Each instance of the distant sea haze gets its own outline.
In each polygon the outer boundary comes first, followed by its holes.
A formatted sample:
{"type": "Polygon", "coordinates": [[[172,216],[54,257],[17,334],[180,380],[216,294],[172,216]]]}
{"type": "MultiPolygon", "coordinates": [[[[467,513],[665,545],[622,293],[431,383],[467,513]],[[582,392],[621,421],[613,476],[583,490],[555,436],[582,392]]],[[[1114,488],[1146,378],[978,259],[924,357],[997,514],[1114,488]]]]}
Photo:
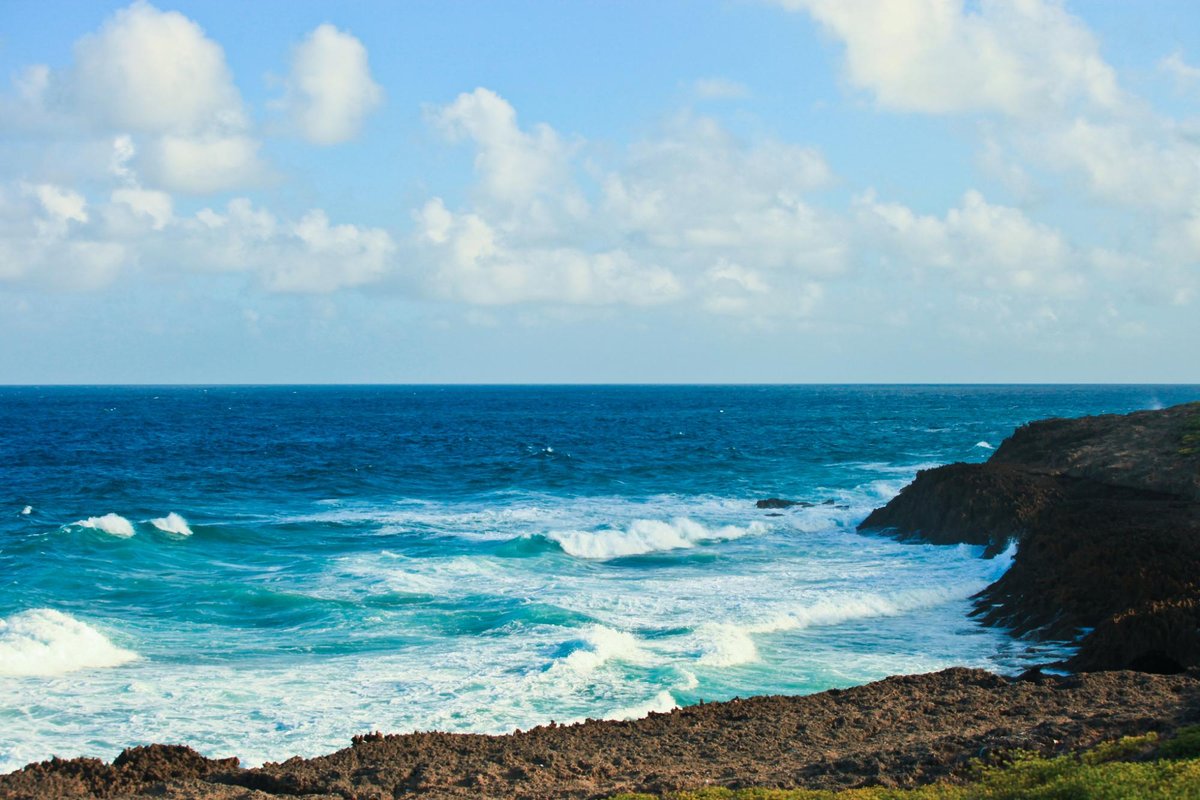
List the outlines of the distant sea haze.
{"type": "Polygon", "coordinates": [[[981,461],[1019,424],[1038,418],[1136,410],[1200,399],[1200,386],[363,387],[3,388],[0,398],[0,772],[55,754],[112,757],[125,746],[156,741],[184,742],[211,756],[240,755],[250,764],[336,750],[362,731],[442,730],[496,732],[593,717],[632,717],[691,703],[764,693],[804,693],[955,664],[1013,672],[1063,654],[1058,644],[1020,642],[969,619],[970,597],[1005,571],[1012,552],[985,560],[977,548],[904,544],[855,532],[855,525],[925,467],[956,460],[981,461]],[[787,509],[757,509],[756,500],[774,497],[805,502],[787,509]]]}

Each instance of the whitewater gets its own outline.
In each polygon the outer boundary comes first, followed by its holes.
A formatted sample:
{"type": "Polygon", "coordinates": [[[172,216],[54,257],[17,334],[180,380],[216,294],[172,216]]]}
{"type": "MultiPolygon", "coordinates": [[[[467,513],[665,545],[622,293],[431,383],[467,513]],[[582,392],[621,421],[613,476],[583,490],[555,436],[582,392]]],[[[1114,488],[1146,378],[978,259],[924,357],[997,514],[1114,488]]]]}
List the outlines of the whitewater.
{"type": "Polygon", "coordinates": [[[1015,550],[985,559],[980,548],[924,545],[857,533],[856,525],[923,469],[940,463],[983,460],[1019,423],[1048,416],[1127,411],[1195,397],[1195,387],[24,387],[0,391],[0,772],[55,755],[113,757],[124,747],[158,741],[186,743],[211,756],[239,755],[247,765],[344,748],[355,733],[438,729],[495,733],[591,718],[631,718],[696,702],[765,693],[805,693],[958,664],[1011,672],[1061,656],[1060,645],[1016,640],[969,618],[972,596],[1007,570],[1015,550]],[[786,510],[757,508],[768,496],[804,501],[786,510]]]}

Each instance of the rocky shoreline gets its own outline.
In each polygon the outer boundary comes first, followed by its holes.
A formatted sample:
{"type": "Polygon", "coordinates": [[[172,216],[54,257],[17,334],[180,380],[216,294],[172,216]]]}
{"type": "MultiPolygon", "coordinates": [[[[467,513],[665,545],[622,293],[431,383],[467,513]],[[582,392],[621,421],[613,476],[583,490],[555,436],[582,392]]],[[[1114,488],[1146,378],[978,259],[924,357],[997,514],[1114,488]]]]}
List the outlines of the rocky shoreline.
{"type": "Polygon", "coordinates": [[[295,759],[250,770],[237,769],[235,759],[209,760],[184,747],[155,746],[127,750],[110,766],[96,759],[53,760],[0,777],[0,798],[94,797],[251,800],[285,797],[370,800],[399,797],[458,798],[601,798],[625,791],[657,793],[705,786],[846,788],[865,785],[912,786],[964,774],[972,760],[1022,750],[1055,755],[1126,735],[1171,731],[1200,721],[1200,671],[1164,676],[1127,671],[1058,676],[1031,674],[1011,680],[980,670],[952,669],[926,675],[894,677],[856,688],[801,697],[767,696],[693,706],[629,722],[593,721],[571,726],[545,726],[504,736],[433,733],[357,736],[352,746],[322,758],[295,759]]]}
{"type": "Polygon", "coordinates": [[[859,529],[938,543],[982,544],[993,554],[1015,540],[1019,546],[1011,569],[977,598],[976,613],[986,623],[1008,628],[1015,634],[1066,640],[1079,644],[1079,653],[1064,666],[1072,670],[1134,669],[1171,674],[1200,663],[1200,402],[1162,410],[1036,422],[1019,428],[984,464],[955,464],[924,471],[892,501],[866,518],[859,529]]]}
{"type": "MultiPolygon", "coordinates": [[[[867,785],[912,786],[961,775],[971,760],[1022,750],[1054,755],[1125,735],[1167,731],[1200,722],[1200,402],[1158,411],[1039,422],[1019,428],[984,464],[955,464],[921,472],[910,486],[863,522],[861,531],[912,540],[985,545],[989,555],[1019,543],[1012,568],[977,598],[976,613],[985,623],[1007,627],[1016,634],[1070,640],[1079,652],[1064,666],[1076,673],[1057,677],[1034,670],[1014,680],[966,668],[891,678],[856,688],[801,697],[760,697],[688,707],[630,722],[592,721],[572,726],[545,726],[504,736],[427,733],[357,736],[351,747],[330,755],[241,770],[235,759],[206,759],[188,748],[157,745],[124,751],[110,766],[96,759],[52,759],[0,777],[0,798],[96,797],[249,800],[283,796],[319,798],[600,798],[627,791],[658,793],[706,786],[842,788],[867,785]]],[[[762,508],[787,508],[787,501],[774,498],[762,508]]]]}

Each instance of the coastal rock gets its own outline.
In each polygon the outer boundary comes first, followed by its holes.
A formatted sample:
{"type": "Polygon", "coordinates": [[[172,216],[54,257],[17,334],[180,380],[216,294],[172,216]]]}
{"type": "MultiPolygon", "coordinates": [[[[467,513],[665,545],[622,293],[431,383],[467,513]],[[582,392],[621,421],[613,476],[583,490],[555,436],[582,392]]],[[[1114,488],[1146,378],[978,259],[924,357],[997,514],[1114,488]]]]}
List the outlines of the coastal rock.
{"type": "Polygon", "coordinates": [[[110,766],[94,759],[54,760],[0,777],[0,798],[96,797],[249,800],[277,797],[340,798],[514,798],[521,800],[606,797],[622,792],[666,792],[713,787],[816,788],[831,789],[870,785],[908,787],[967,773],[977,757],[1002,757],[1016,750],[1058,754],[1124,736],[1156,731],[1165,734],[1200,720],[1200,672],[1166,676],[1116,672],[1010,680],[984,671],[958,668],[924,675],[899,676],[858,687],[798,697],[769,696],[695,705],[633,721],[591,721],[574,725],[550,725],[503,736],[439,733],[359,736],[348,748],[315,759],[296,758],[250,770],[234,770],[227,761],[209,761],[183,748],[137,748],[110,766]]]}
{"type": "Polygon", "coordinates": [[[862,530],[890,530],[901,539],[916,539],[938,544],[964,543],[987,546],[989,555],[1004,549],[1010,540],[1020,538],[1027,534],[1031,525],[1047,507],[1062,501],[1065,493],[1064,481],[1057,476],[1036,474],[1014,467],[959,463],[923,471],[887,505],[872,512],[858,528],[862,530]]]}
{"type": "Polygon", "coordinates": [[[1200,402],[1163,410],[1040,422],[1020,427],[984,464],[955,464],[924,471],[886,506],[870,514],[859,528],[942,544],[965,543],[987,546],[987,554],[998,552],[1010,539],[1020,543],[1011,569],[977,597],[977,615],[986,623],[1010,628],[1016,634],[1076,641],[1081,646],[1068,667],[1083,670],[1134,668],[1160,672],[1200,665],[1200,449],[1194,445],[1200,426],[1200,402]]]}
{"type": "Polygon", "coordinates": [[[186,746],[154,744],[126,749],[110,765],[93,758],[62,759],[56,758],[28,765],[20,770],[0,777],[0,797],[16,800],[56,797],[121,797],[139,793],[147,787],[173,782],[202,781],[237,771],[239,763],[238,758],[208,759],[186,746]]]}
{"type": "Polygon", "coordinates": [[[756,507],[760,509],[785,509],[795,507],[800,507],[804,508],[811,507],[815,504],[809,502],[779,498],[768,498],[756,501],[756,507]]]}
{"type": "Polygon", "coordinates": [[[1106,485],[1129,487],[1200,500],[1200,403],[1188,403],[1166,409],[1136,412],[1125,415],[1103,415],[1070,419],[1050,419],[1023,425],[1002,443],[989,460],[989,464],[1010,464],[1030,471],[1064,475],[1091,480],[1106,485]]]}

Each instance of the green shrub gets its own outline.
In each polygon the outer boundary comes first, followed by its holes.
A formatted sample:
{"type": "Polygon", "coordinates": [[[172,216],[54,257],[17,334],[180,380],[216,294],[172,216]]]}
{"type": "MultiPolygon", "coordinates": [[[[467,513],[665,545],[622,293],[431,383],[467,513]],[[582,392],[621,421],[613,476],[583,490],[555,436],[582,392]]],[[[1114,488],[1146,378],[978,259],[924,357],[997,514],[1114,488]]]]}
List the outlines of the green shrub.
{"type": "Polygon", "coordinates": [[[1172,738],[1162,743],[1158,748],[1157,755],[1163,758],[1173,759],[1188,758],[1200,758],[1200,724],[1179,729],[1172,738]]]}
{"type": "Polygon", "coordinates": [[[1200,725],[1179,730],[1171,739],[1161,742],[1155,733],[1105,743],[1082,753],[1048,758],[1026,753],[1015,753],[1003,764],[977,765],[966,783],[942,782],[910,789],[875,787],[840,791],[712,788],[664,795],[618,794],[613,800],[1200,800],[1200,725]]]}

